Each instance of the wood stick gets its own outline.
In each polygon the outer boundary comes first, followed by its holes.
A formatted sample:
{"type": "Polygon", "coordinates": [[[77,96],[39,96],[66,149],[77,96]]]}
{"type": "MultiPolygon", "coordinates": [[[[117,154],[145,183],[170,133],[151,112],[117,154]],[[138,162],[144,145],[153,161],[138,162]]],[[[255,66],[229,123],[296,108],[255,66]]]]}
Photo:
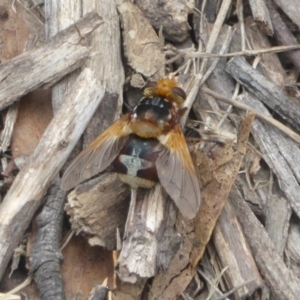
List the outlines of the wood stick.
{"type": "MultiPolygon", "coordinates": [[[[45,20],[45,26],[46,36],[48,40],[58,33],[79,20],[82,16],[82,9],[80,4],[74,6],[74,2],[71,0],[64,0],[63,3],[58,0],[50,0],[44,2],[45,20]]],[[[65,99],[65,94],[69,92],[70,88],[72,88],[80,73],[80,69],[78,69],[70,73],[55,84],[52,88],[52,102],[53,112],[56,113],[64,101],[65,99]]]]}
{"type": "Polygon", "coordinates": [[[150,22],[153,27],[158,31],[162,26],[163,35],[169,40],[178,43],[185,41],[188,37],[190,28],[188,22],[188,15],[191,11],[189,5],[180,1],[181,0],[165,1],[162,6],[160,2],[149,0],[136,0],[134,3],[136,4],[150,22]]]}
{"type": "Polygon", "coordinates": [[[0,109],[4,108],[20,98],[20,97],[37,88],[46,84],[53,84],[65,75],[79,67],[89,55],[88,49],[82,43],[85,37],[101,24],[101,18],[95,13],[90,13],[76,23],[49,40],[47,44],[36,50],[29,51],[23,54],[18,56],[11,60],[0,65],[0,109]]]}
{"type": "MultiPolygon", "coordinates": [[[[283,90],[285,86],[285,81],[286,73],[282,66],[277,54],[275,53],[264,53],[260,57],[259,65],[257,65],[257,69],[272,82],[278,86],[283,90]]],[[[266,49],[272,49],[270,42],[265,34],[260,30],[259,26],[256,26],[252,17],[245,18],[245,29],[247,37],[247,40],[251,49],[255,50],[266,49]]],[[[241,38],[241,34],[238,26],[236,25],[237,30],[232,42],[230,51],[234,52],[240,49],[238,45],[241,38]]]]}
{"type": "Polygon", "coordinates": [[[79,78],[71,94],[67,95],[65,102],[44,133],[39,143],[34,152],[16,178],[0,207],[0,278],[1,278],[12,255],[14,249],[18,244],[24,232],[28,226],[43,197],[55,176],[62,166],[81,135],[87,123],[95,111],[103,96],[104,90],[99,88],[96,84],[93,74],[90,70],[86,69],[79,78]]]}
{"type": "MultiPolygon", "coordinates": [[[[295,143],[281,135],[277,130],[266,124],[262,124],[259,120],[255,120],[252,129],[252,133],[256,141],[260,148],[260,150],[263,154],[265,160],[277,177],[280,184],[280,188],[285,194],[296,214],[300,217],[300,204],[298,200],[300,192],[300,167],[298,163],[298,157],[300,157],[300,150],[295,143]]],[[[241,101],[267,114],[268,113],[265,107],[256,99],[248,95],[240,97],[241,101]]]]}
{"type": "Polygon", "coordinates": [[[87,237],[88,243],[92,246],[100,246],[110,250],[116,249],[116,229],[118,228],[123,237],[123,234],[129,205],[130,191],[130,187],[121,182],[116,173],[103,173],[99,177],[82,184],[75,188],[68,196],[68,202],[65,207],[66,212],[70,216],[70,220],[72,227],[77,234],[81,233],[87,237]]]}
{"type": "MultiPolygon", "coordinates": [[[[156,276],[153,281],[152,288],[149,294],[151,299],[177,299],[180,294],[184,291],[194,276],[196,271],[196,267],[203,254],[207,244],[209,242],[212,232],[228,196],[232,185],[239,170],[242,159],[246,151],[246,146],[250,132],[253,115],[247,114],[240,127],[238,141],[236,145],[237,151],[233,151],[231,143],[227,145],[227,149],[219,152],[219,158],[215,157],[216,161],[214,163],[209,159],[208,165],[217,164],[213,171],[207,169],[205,174],[200,174],[201,182],[203,186],[202,193],[202,202],[200,210],[197,215],[192,226],[183,221],[182,224],[181,232],[177,229],[183,236],[183,242],[180,248],[172,260],[168,269],[156,276]],[[227,161],[222,161],[223,157],[226,157],[227,161]]],[[[199,168],[203,171],[209,166],[203,166],[203,161],[199,168]]]]}
{"type": "MultiPolygon", "coordinates": [[[[205,53],[203,52],[188,52],[185,50],[176,50],[176,53],[178,53],[179,57],[183,56],[189,58],[223,58],[227,57],[246,56],[252,56],[269,53],[278,53],[291,51],[300,49],[300,44],[295,44],[297,45],[281,46],[276,46],[267,48],[252,50],[247,50],[232,52],[224,54],[205,53]]],[[[168,45],[167,48],[171,49],[172,51],[176,49],[168,45]]]]}
{"type": "Polygon", "coordinates": [[[241,84],[245,87],[267,106],[277,113],[290,124],[300,132],[300,106],[298,105],[287,97],[280,88],[275,85],[259,72],[251,67],[243,58],[239,57],[235,57],[227,63],[226,70],[241,84]]]}
{"type": "Polygon", "coordinates": [[[246,104],[226,97],[207,88],[202,88],[202,91],[218,99],[234,106],[245,111],[248,111],[253,113],[256,117],[269,124],[275,127],[290,137],[291,139],[300,144],[300,136],[295,132],[289,128],[273,118],[250,106],[246,104]]]}
{"type": "MultiPolygon", "coordinates": [[[[271,2],[268,6],[269,9],[272,22],[274,30],[274,35],[279,44],[284,45],[294,45],[299,44],[297,40],[285,23],[281,18],[279,14],[275,9],[271,2]]],[[[290,58],[290,59],[293,63],[299,72],[300,72],[300,50],[296,50],[298,51],[290,51],[285,54],[290,58]]]]}
{"type": "Polygon", "coordinates": [[[285,252],[285,256],[287,259],[287,263],[289,267],[289,268],[299,279],[300,273],[299,265],[300,251],[300,246],[299,248],[300,242],[299,226],[297,218],[292,218],[290,224],[288,239],[286,245],[285,252]]]}
{"type": "Polygon", "coordinates": [[[174,210],[171,206],[171,201],[166,194],[162,192],[161,184],[157,184],[153,189],[149,190],[138,189],[136,193],[132,193],[132,197],[137,197],[133,208],[133,212],[129,213],[126,228],[125,237],[118,261],[118,275],[122,281],[133,283],[138,282],[142,279],[149,278],[155,276],[160,268],[167,268],[170,261],[175,253],[173,249],[177,249],[180,242],[176,237],[176,233],[174,230],[174,226],[176,215],[174,210]],[[167,249],[163,248],[167,245],[167,249]]]}
{"type": "MultiPolygon", "coordinates": [[[[267,200],[266,207],[266,218],[265,227],[267,232],[275,247],[278,254],[284,259],[285,251],[286,244],[289,232],[290,222],[292,211],[291,205],[286,197],[280,196],[281,192],[278,186],[272,189],[272,193],[270,195],[270,189],[268,189],[268,193],[265,194],[267,200]]],[[[260,194],[260,190],[257,192],[260,194]]]]}
{"type": "Polygon", "coordinates": [[[215,227],[213,234],[213,241],[218,253],[223,266],[228,266],[230,271],[225,273],[224,275],[230,289],[237,287],[246,282],[253,279],[251,282],[243,286],[243,288],[239,289],[234,293],[236,298],[242,299],[253,294],[253,292],[263,285],[263,280],[260,275],[248,245],[243,234],[240,224],[230,203],[226,203],[223,209],[219,219],[215,227]]]}
{"type": "Polygon", "coordinates": [[[254,20],[260,24],[261,24],[262,29],[268,34],[266,35],[272,36],[274,32],[269,12],[266,5],[264,0],[249,0],[249,2],[254,20]]]}
{"type": "Polygon", "coordinates": [[[97,80],[105,85],[105,93],[104,98],[87,127],[83,137],[83,146],[85,148],[89,144],[110,125],[119,118],[122,112],[123,98],[123,89],[125,78],[122,57],[122,44],[120,24],[120,19],[117,10],[117,0],[103,0],[99,1],[89,0],[84,0],[82,4],[83,13],[87,13],[94,9],[98,14],[104,18],[104,24],[96,31],[91,35],[90,44],[90,48],[93,54],[90,59],[86,62],[86,66],[92,69],[95,73],[97,80]]]}
{"type": "Polygon", "coordinates": [[[17,118],[18,112],[19,102],[17,102],[10,106],[6,115],[5,124],[5,126],[1,133],[0,140],[0,150],[1,152],[5,152],[8,148],[10,146],[11,138],[15,123],[17,118]]]}
{"type": "Polygon", "coordinates": [[[162,46],[159,42],[159,38],[149,22],[137,6],[130,2],[125,2],[117,7],[119,12],[123,30],[123,37],[125,49],[125,54],[132,69],[137,73],[141,74],[147,78],[151,78],[155,80],[162,78],[164,75],[164,66],[165,58],[162,50],[162,46]]]}
{"type": "Polygon", "coordinates": [[[298,0],[274,0],[274,1],[284,12],[298,27],[299,29],[300,27],[300,21],[299,17],[300,13],[300,8],[298,0]]]}
{"type": "Polygon", "coordinates": [[[294,274],[289,271],[284,262],[276,251],[273,244],[261,223],[257,219],[248,205],[247,205],[236,187],[233,188],[230,194],[230,200],[233,205],[238,218],[242,226],[245,235],[248,241],[257,264],[266,282],[278,299],[283,299],[296,300],[299,298],[300,290],[300,284],[299,280],[294,274]]]}

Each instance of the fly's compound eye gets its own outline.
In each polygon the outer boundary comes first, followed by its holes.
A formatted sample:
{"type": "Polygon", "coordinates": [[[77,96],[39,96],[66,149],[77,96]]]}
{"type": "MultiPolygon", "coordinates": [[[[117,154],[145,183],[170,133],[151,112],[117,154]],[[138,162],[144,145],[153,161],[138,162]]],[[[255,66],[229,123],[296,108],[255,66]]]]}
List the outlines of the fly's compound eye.
{"type": "Polygon", "coordinates": [[[173,87],[172,90],[173,93],[180,97],[184,100],[186,99],[186,93],[181,88],[177,87],[173,87]]]}
{"type": "Polygon", "coordinates": [[[153,81],[150,81],[150,80],[146,82],[143,88],[145,89],[146,88],[152,88],[157,86],[157,82],[153,81]]]}

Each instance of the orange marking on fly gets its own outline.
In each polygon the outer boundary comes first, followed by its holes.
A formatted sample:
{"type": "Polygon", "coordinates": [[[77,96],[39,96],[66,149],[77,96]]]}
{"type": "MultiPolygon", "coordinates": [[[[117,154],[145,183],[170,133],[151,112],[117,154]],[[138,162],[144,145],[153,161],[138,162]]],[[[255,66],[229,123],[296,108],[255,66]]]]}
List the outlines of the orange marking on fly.
{"type": "Polygon", "coordinates": [[[168,78],[162,78],[156,82],[152,82],[150,81],[145,85],[144,94],[147,97],[160,97],[176,103],[181,107],[183,104],[185,100],[186,96],[185,92],[180,88],[177,82],[174,78],[170,79],[168,78]]]}
{"type": "Polygon", "coordinates": [[[179,124],[178,124],[174,126],[174,128],[167,135],[158,137],[158,140],[176,155],[178,155],[183,164],[183,168],[184,167],[192,172],[196,173],[195,170],[193,162],[183,133],[179,124]]]}

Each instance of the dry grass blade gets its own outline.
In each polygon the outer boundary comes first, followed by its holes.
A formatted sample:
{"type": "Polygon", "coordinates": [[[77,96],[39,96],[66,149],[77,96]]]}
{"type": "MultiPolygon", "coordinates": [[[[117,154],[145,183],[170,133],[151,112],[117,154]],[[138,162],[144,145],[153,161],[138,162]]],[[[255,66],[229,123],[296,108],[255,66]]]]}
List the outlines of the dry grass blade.
{"type": "Polygon", "coordinates": [[[203,88],[202,91],[224,102],[225,102],[245,111],[248,111],[252,113],[258,118],[275,127],[287,135],[296,142],[300,144],[300,136],[295,132],[276,120],[263,114],[258,111],[255,110],[249,106],[238,101],[225,97],[224,96],[213,91],[207,88],[203,88]]]}

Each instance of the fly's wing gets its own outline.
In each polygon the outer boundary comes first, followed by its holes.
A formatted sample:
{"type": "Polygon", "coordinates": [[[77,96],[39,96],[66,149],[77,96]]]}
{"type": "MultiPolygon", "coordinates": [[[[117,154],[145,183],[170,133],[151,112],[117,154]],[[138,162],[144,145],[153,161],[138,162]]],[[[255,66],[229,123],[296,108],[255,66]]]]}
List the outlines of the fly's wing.
{"type": "Polygon", "coordinates": [[[200,207],[200,190],[199,183],[191,157],[183,134],[179,124],[166,135],[158,138],[163,146],[160,146],[158,157],[156,161],[156,165],[158,177],[162,185],[173,200],[184,217],[191,219],[195,217],[200,207]]]}
{"type": "Polygon", "coordinates": [[[81,152],[69,166],[65,172],[62,179],[61,188],[64,190],[69,190],[80,183],[105,170],[109,166],[119,153],[119,152],[125,144],[128,138],[128,135],[132,133],[130,123],[130,115],[127,114],[110,126],[85,149],[81,152]]]}

